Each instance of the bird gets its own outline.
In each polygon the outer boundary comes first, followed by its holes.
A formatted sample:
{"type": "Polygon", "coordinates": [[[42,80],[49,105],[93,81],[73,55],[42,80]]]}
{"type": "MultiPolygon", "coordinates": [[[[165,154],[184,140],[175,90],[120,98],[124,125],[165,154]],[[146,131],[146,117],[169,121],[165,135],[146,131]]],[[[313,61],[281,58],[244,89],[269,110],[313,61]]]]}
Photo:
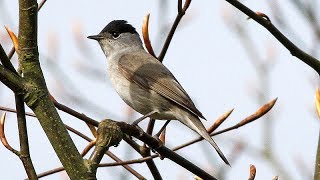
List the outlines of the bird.
{"type": "Polygon", "coordinates": [[[89,39],[96,40],[99,44],[107,59],[107,72],[113,87],[124,102],[136,111],[144,115],[141,119],[148,117],[159,120],[177,120],[197,133],[212,145],[220,157],[226,164],[230,166],[229,162],[218,146],[208,133],[205,128],[200,119],[206,119],[197,108],[187,93],[169,69],[165,66],[156,58],[151,55],[143,48],[143,44],[135,28],[125,20],[113,20],[105,26],[99,34],[88,36],[89,39]]]}

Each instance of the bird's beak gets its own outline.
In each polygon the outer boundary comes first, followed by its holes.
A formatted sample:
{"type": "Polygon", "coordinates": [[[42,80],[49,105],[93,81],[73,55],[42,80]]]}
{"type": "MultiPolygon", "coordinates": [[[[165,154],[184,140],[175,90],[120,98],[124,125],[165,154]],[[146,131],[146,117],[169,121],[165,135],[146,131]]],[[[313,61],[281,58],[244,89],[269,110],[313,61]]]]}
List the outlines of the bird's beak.
{"type": "Polygon", "coordinates": [[[97,40],[97,41],[102,39],[103,37],[104,36],[97,34],[99,35],[92,35],[87,37],[87,38],[95,40],[97,40]]]}

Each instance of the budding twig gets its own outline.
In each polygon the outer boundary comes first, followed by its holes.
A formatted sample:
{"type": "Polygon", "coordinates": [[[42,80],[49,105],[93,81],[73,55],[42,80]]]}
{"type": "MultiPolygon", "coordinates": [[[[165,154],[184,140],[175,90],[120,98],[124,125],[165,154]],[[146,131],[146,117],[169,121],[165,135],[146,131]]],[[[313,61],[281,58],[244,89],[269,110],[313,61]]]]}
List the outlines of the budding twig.
{"type": "MultiPolygon", "coordinates": [[[[238,128],[252,122],[257,119],[261,117],[269,111],[274,105],[277,99],[277,98],[264,105],[260,108],[253,114],[249,116],[235,125],[228,128],[224,129],[220,131],[210,133],[211,136],[214,136],[227,132],[238,128]]],[[[201,137],[198,138],[193,140],[175,147],[175,148],[171,149],[174,151],[178,150],[195,143],[200,141],[204,139],[201,137]]]]}
{"type": "Polygon", "coordinates": [[[207,131],[209,134],[211,133],[219,127],[226,119],[230,116],[234,109],[233,109],[229,110],[229,111],[225,113],[216,120],[213,125],[208,128],[207,131]]]}
{"type": "Polygon", "coordinates": [[[276,98],[264,105],[260,108],[257,111],[246,118],[242,120],[238,123],[235,125],[220,131],[213,133],[210,134],[212,135],[217,135],[231,130],[236,129],[249,123],[250,123],[266,114],[274,105],[277,100],[277,98],[276,98]]]}

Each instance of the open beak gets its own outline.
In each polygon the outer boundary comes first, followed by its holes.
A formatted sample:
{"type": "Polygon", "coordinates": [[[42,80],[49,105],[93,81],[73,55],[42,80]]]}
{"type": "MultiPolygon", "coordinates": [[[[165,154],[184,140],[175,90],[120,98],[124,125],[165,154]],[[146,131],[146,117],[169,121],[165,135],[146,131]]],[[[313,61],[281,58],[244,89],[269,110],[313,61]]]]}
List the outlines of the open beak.
{"type": "Polygon", "coordinates": [[[97,34],[99,35],[92,35],[87,37],[87,38],[95,40],[97,40],[97,41],[102,39],[103,37],[104,36],[97,34]]]}

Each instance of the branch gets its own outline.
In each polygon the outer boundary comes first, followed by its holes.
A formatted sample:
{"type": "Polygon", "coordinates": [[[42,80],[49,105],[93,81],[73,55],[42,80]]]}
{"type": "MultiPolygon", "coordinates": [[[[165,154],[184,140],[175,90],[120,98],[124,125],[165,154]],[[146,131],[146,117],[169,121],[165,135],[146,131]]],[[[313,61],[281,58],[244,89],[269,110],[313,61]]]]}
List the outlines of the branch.
{"type": "Polygon", "coordinates": [[[98,167],[98,165],[102,159],[106,151],[112,146],[117,146],[120,142],[122,139],[122,133],[120,129],[115,122],[113,122],[109,120],[104,120],[99,123],[97,134],[96,145],[94,150],[89,159],[90,167],[90,171],[91,171],[95,174],[98,167]]]}
{"type": "Polygon", "coordinates": [[[25,82],[22,78],[15,73],[14,73],[7,69],[2,65],[0,65],[0,81],[14,92],[21,93],[23,93],[25,88],[24,84],[25,82]]]}
{"type": "Polygon", "coordinates": [[[185,13],[189,6],[190,6],[191,0],[186,0],[184,5],[182,8],[182,0],[178,0],[178,12],[174,22],[172,26],[165,42],[159,56],[158,55],[158,59],[161,63],[162,62],[168,49],[174,34],[176,29],[178,25],[185,13]]]}
{"type": "MultiPolygon", "coordinates": [[[[8,144],[8,143],[5,137],[4,130],[4,119],[0,124],[0,138],[3,143],[10,151],[14,149],[8,144]]],[[[93,140],[92,139],[73,128],[65,124],[64,124],[68,130],[72,132],[85,140],[89,142],[93,142],[93,140]]],[[[65,170],[63,167],[60,167],[49,171],[43,172],[45,173],[38,174],[38,178],[39,178],[55,173],[65,170]]],[[[129,166],[125,164],[122,165],[122,166],[131,173],[139,179],[145,179],[143,176],[129,166]]],[[[119,163],[123,162],[123,161],[111,152],[107,150],[106,154],[115,161],[117,162],[115,163],[119,163]]],[[[18,112],[14,109],[8,108],[0,106],[0,110],[1,110],[14,113],[18,112]]],[[[36,115],[32,113],[28,113],[28,111],[25,115],[36,118],[36,115]]],[[[94,121],[95,120],[88,118],[92,121],[94,121]]],[[[128,141],[125,137],[124,140],[128,141]]],[[[19,153],[19,152],[15,150],[15,152],[19,153]]],[[[84,114],[80,114],[82,115],[85,117],[87,117],[83,115],[84,114]]],[[[96,123],[94,124],[98,124],[97,120],[96,123]]]]}
{"type": "MultiPolygon", "coordinates": [[[[34,168],[30,155],[28,138],[26,121],[25,112],[24,102],[23,95],[19,94],[20,93],[15,93],[15,101],[16,105],[17,113],[16,112],[17,117],[19,136],[20,146],[20,150],[19,157],[23,164],[29,179],[37,179],[37,175],[34,168]]],[[[3,56],[1,60],[4,64],[4,66],[14,73],[18,74],[17,73],[13,67],[9,59],[5,54],[3,50],[3,56]]],[[[14,45],[15,51],[18,52],[18,39],[14,33],[6,26],[5,27],[14,45]]]]}
{"type": "Polygon", "coordinates": [[[298,58],[308,65],[312,68],[320,75],[320,64],[319,60],[311,56],[303,51],[294,44],[284,35],[269,21],[263,17],[259,16],[258,14],[254,12],[237,0],[225,0],[228,2],[248,16],[267,29],[279,42],[289,50],[292,55],[298,58]]]}
{"type": "Polygon", "coordinates": [[[10,60],[6,54],[1,44],[0,45],[0,58],[1,62],[3,65],[5,67],[11,71],[11,72],[15,72],[16,74],[16,71],[14,67],[10,61],[10,60]]]}
{"type": "MultiPolygon", "coordinates": [[[[12,47],[8,55],[8,57],[10,60],[13,56],[15,52],[15,47],[12,47]]],[[[42,0],[41,4],[40,2],[38,8],[38,12],[39,12],[46,2],[48,0],[42,0]]]]}
{"type": "Polygon", "coordinates": [[[160,155],[169,159],[183,167],[198,176],[202,178],[207,180],[212,179],[216,179],[198,167],[174,152],[166,147],[159,141],[135,126],[134,125],[130,125],[124,122],[117,122],[118,126],[120,127],[122,132],[134,137],[148,144],[153,150],[157,151],[160,155]]]}
{"type": "Polygon", "coordinates": [[[24,166],[24,167],[29,179],[37,179],[37,175],[32,162],[30,155],[28,138],[27,127],[25,113],[25,109],[24,105],[23,96],[21,95],[15,94],[15,98],[17,113],[18,129],[19,133],[20,149],[20,156],[19,156],[24,166]]]}
{"type": "MultiPolygon", "coordinates": [[[[210,133],[211,136],[214,136],[227,132],[238,128],[254,121],[266,114],[274,105],[277,99],[275,99],[271,101],[264,105],[260,108],[254,113],[242,120],[238,123],[235,125],[219,131],[210,133]]],[[[202,137],[198,137],[200,138],[195,139],[181,145],[177,146],[176,147],[171,150],[173,150],[175,151],[190,145],[200,141],[204,139],[202,137]]]]}
{"type": "Polygon", "coordinates": [[[37,25],[38,5],[36,0],[19,0],[19,37],[18,35],[19,43],[19,61],[21,62],[24,78],[31,88],[24,95],[24,99],[26,103],[33,111],[36,115],[52,146],[71,179],[86,179],[90,178],[90,174],[86,165],[61,120],[58,113],[49,97],[49,95],[39,61],[39,56],[37,38],[37,25]]]}

